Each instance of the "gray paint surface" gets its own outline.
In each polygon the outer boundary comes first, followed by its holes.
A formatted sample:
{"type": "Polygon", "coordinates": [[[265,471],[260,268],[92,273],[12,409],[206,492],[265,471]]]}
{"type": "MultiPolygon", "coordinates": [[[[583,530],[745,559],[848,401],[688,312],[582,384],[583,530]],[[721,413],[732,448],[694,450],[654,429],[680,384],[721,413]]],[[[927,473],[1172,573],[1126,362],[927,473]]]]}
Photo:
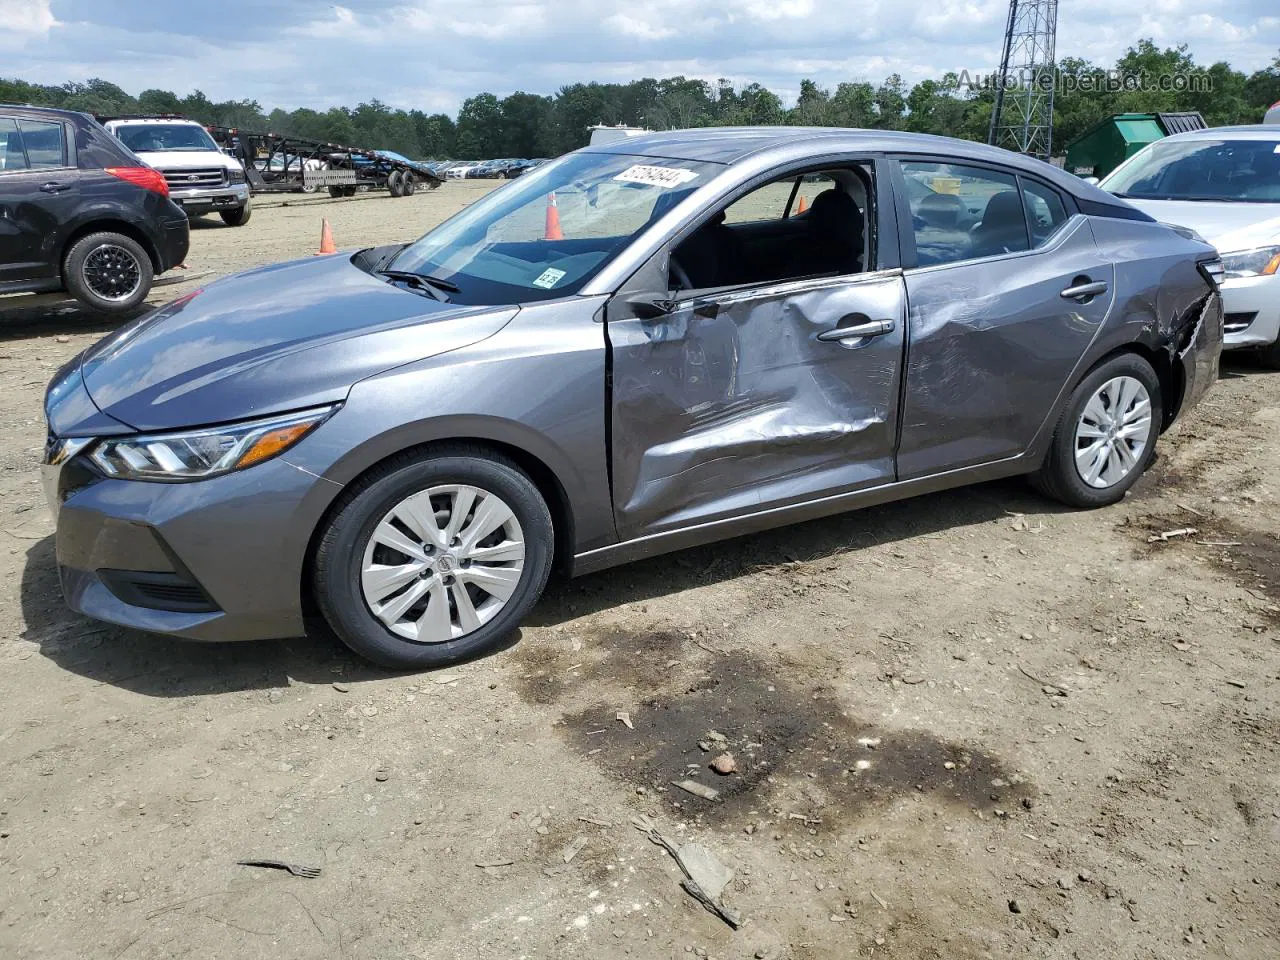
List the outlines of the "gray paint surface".
{"type": "MultiPolygon", "coordinates": [[[[1038,467],[1065,397],[1093,365],[1116,349],[1140,349],[1163,363],[1183,395],[1166,399],[1176,413],[1198,399],[1216,377],[1222,306],[1195,265],[1214,251],[1150,220],[1078,215],[1043,250],[965,263],[713,292],[686,297],[659,320],[639,320],[627,297],[658,282],[672,239],[746,185],[797,163],[910,152],[1000,163],[1048,181],[1082,202],[1114,199],[1040,163],[977,145],[877,131],[733,130],[661,135],[627,141],[626,152],[711,159],[726,168],[636,236],[578,295],[529,305],[474,308],[435,303],[366,275],[343,257],[309,259],[226,279],[127,328],[55,376],[46,404],[52,430],[63,437],[219,423],[322,403],[341,403],[337,413],[283,456],[241,472],[193,483],[161,484],[103,480],[67,490],[56,539],[64,590],[73,607],[104,619],[202,640],[294,635],[302,630],[302,592],[309,545],[348,485],[389,458],[426,445],[462,439],[495,445],[529,467],[558,515],[558,553],[580,573],[665,550],[1038,467]],[[222,608],[214,614],[169,613],[124,605],[105,589],[95,569],[186,570],[222,608]],[[834,343],[818,335],[865,320],[893,320],[883,336],[834,343]],[[1081,275],[1108,281],[1108,294],[1082,306],[1057,295],[1081,275]]],[[[896,229],[880,229],[877,262],[899,263],[896,229]]]]}

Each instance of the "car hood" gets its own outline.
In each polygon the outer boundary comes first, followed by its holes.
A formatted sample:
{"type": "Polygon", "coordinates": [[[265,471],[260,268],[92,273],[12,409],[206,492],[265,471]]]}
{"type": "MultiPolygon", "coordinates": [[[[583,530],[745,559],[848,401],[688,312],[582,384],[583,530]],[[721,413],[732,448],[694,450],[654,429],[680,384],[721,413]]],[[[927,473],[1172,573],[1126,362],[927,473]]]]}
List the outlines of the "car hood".
{"type": "Polygon", "coordinates": [[[234,159],[218,151],[144,151],[135,153],[151,167],[162,170],[174,170],[208,168],[212,166],[234,169],[240,166],[234,159]]]}
{"type": "Polygon", "coordinates": [[[1280,242],[1280,203],[1261,203],[1128,199],[1129,203],[1162,222],[1188,227],[1196,231],[1221,252],[1245,250],[1280,242]]]}
{"type": "Polygon", "coordinates": [[[517,314],[518,307],[467,307],[438,302],[389,284],[353,265],[348,255],[340,254],[274,265],[223,279],[184,296],[119,330],[85,353],[80,372],[90,397],[100,412],[142,431],[161,430],[231,421],[341,401],[357,381],[391,368],[470,345],[497,332],[517,314]]]}

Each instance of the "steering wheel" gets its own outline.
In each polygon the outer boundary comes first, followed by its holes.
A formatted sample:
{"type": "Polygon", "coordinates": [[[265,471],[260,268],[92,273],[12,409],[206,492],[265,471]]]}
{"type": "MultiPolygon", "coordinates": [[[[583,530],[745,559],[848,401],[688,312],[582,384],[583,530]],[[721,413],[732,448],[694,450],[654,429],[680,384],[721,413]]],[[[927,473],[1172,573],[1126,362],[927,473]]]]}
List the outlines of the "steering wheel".
{"type": "Polygon", "coordinates": [[[690,290],[694,289],[694,285],[686,271],[676,259],[672,257],[669,262],[669,270],[671,275],[675,279],[682,289],[690,290]]]}

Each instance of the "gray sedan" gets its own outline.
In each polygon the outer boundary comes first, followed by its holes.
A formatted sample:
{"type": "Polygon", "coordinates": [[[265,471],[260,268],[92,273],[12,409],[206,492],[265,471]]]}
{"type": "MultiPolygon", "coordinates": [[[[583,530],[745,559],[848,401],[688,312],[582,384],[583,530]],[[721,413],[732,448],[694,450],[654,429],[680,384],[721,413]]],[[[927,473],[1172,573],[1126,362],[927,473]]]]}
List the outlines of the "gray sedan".
{"type": "Polygon", "coordinates": [[[902,133],[760,128],[660,133],[568,154],[495,191],[413,243],[280,264],[217,281],[119,330],[60,370],[47,392],[46,486],[57,517],[57,556],[64,593],[72,608],[113,623],[204,641],[297,636],[306,609],[316,607],[349,646],[376,662],[404,669],[444,663],[492,650],[532,609],[554,566],[577,575],[649,555],[968,483],[1025,473],[1044,494],[1081,508],[1118,502],[1151,461],[1160,434],[1214,383],[1224,330],[1215,250],[1189,230],[1163,225],[1120,200],[1040,162],[972,143],[902,133]]]}

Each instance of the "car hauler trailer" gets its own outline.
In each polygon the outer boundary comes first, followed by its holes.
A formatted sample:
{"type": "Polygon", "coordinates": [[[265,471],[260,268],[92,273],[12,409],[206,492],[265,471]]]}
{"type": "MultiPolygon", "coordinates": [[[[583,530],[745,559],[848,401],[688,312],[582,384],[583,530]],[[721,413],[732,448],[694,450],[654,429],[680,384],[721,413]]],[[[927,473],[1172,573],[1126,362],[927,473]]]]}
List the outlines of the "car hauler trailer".
{"type": "Polygon", "coordinates": [[[254,193],[314,192],[326,188],[332,197],[352,196],[361,188],[385,188],[395,197],[412,195],[421,184],[433,190],[444,182],[425,166],[385,152],[290,135],[250,131],[239,128],[211,126],[207,130],[224,151],[241,160],[254,193]]]}

